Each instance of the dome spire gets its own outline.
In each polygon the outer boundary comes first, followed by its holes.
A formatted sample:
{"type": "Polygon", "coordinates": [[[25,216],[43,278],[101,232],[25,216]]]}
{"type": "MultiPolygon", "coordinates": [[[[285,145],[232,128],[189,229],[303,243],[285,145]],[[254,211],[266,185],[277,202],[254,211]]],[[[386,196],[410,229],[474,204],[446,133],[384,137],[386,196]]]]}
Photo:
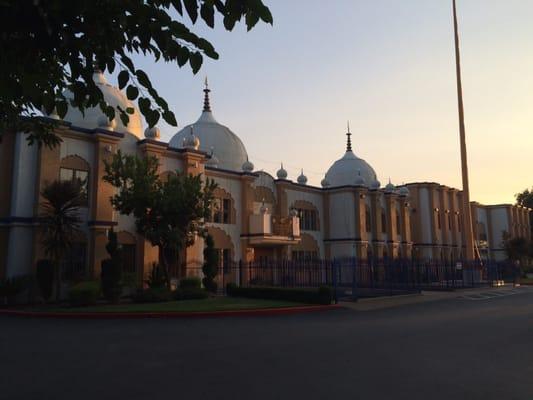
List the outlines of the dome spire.
{"type": "Polygon", "coordinates": [[[346,150],[347,152],[351,152],[352,150],[351,139],[351,135],[349,121],[347,121],[347,134],[346,132],[347,139],[347,143],[346,150]]]}
{"type": "Polygon", "coordinates": [[[203,112],[211,112],[210,104],[209,95],[210,90],[208,86],[208,79],[206,75],[204,83],[205,87],[204,92],[204,105],[203,112]]]}

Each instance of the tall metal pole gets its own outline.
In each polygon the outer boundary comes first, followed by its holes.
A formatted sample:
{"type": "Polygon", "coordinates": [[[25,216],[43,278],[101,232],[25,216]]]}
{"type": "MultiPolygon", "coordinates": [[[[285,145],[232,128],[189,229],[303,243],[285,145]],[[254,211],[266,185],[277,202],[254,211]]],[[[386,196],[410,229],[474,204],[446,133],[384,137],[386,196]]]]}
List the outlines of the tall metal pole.
{"type": "Polygon", "coordinates": [[[470,204],[469,182],[468,175],[467,153],[465,133],[464,110],[462,91],[461,72],[460,60],[459,39],[456,4],[456,0],[453,0],[453,15],[454,23],[455,45],[456,67],[457,82],[458,104],[459,119],[460,141],[461,157],[462,177],[463,193],[462,197],[463,203],[463,229],[465,240],[466,253],[465,256],[466,260],[470,261],[475,259],[472,220],[470,204]]]}

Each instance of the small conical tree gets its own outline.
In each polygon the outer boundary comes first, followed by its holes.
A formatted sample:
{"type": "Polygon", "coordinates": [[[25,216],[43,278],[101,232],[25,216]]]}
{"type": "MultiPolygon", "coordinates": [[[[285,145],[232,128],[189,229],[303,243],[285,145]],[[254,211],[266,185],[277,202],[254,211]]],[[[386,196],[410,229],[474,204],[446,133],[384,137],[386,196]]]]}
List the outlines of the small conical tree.
{"type": "Polygon", "coordinates": [[[110,230],[108,234],[108,242],[106,246],[106,250],[111,258],[103,260],[101,264],[102,268],[101,272],[102,292],[107,300],[113,303],[118,303],[122,290],[121,282],[122,278],[123,260],[122,249],[118,242],[117,235],[113,230],[110,230]]]}
{"type": "Polygon", "coordinates": [[[211,235],[207,235],[205,240],[204,257],[204,263],[202,269],[204,276],[202,281],[204,286],[208,291],[212,292],[216,292],[217,288],[217,284],[215,281],[218,271],[218,253],[214,246],[214,241],[211,235]]]}

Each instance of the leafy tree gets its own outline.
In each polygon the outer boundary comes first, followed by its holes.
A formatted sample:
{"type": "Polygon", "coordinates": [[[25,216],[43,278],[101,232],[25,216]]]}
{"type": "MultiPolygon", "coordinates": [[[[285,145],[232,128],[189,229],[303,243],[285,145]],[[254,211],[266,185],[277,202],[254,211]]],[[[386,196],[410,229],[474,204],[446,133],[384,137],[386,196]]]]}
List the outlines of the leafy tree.
{"type": "Polygon", "coordinates": [[[84,204],[85,200],[80,180],[74,180],[72,181],[54,181],[46,186],[42,192],[42,196],[45,200],[42,206],[41,223],[43,230],[43,243],[46,253],[50,258],[54,266],[55,285],[56,299],[60,300],[60,293],[61,273],[60,268],[61,262],[66,252],[71,248],[78,233],[81,220],[79,216],[79,208],[84,204]]]}
{"type": "MultiPolygon", "coordinates": [[[[517,204],[526,207],[533,209],[533,187],[530,189],[526,189],[520,193],[519,193],[515,195],[517,204]]],[[[531,213],[530,214],[530,225],[533,232],[533,212],[531,213]]]]}
{"type": "Polygon", "coordinates": [[[101,275],[102,291],[105,298],[112,303],[118,303],[122,290],[121,281],[122,277],[123,261],[122,249],[118,242],[117,235],[113,230],[110,230],[108,234],[108,242],[106,246],[106,250],[111,258],[103,260],[101,264],[101,275]]]}
{"type": "Polygon", "coordinates": [[[158,246],[160,255],[160,263],[166,276],[168,276],[168,266],[175,258],[176,253],[192,244],[197,234],[203,236],[205,232],[204,220],[209,214],[213,198],[213,192],[216,187],[214,181],[206,178],[204,183],[201,175],[185,175],[178,171],[176,175],[170,174],[168,178],[163,180],[158,177],[158,170],[159,162],[156,157],[139,158],[133,155],[124,155],[119,151],[110,162],[105,163],[106,175],[102,178],[118,189],[117,193],[111,199],[113,206],[122,214],[134,216],[137,232],[143,235],[154,246],[158,246]]]}
{"type": "Polygon", "coordinates": [[[533,256],[532,252],[533,244],[528,239],[521,237],[511,237],[508,233],[504,233],[504,248],[507,255],[508,259],[514,261],[518,261],[522,264],[526,264],[525,262],[533,256]]]}
{"type": "Polygon", "coordinates": [[[216,292],[217,288],[217,284],[214,279],[217,275],[218,271],[218,253],[214,246],[214,241],[211,235],[207,235],[205,240],[204,257],[204,264],[202,268],[203,273],[204,277],[202,281],[206,289],[211,292],[216,292]]]}
{"type": "MultiPolygon", "coordinates": [[[[92,80],[94,66],[112,72],[119,68],[118,78],[120,89],[125,88],[129,99],[138,100],[139,108],[150,126],[155,125],[161,116],[171,125],[176,126],[175,118],[166,101],[161,98],[145,72],[137,68],[131,57],[134,53],[149,55],[156,61],[163,60],[181,67],[188,63],[194,73],[198,72],[205,56],[216,60],[219,56],[211,43],[192,32],[186,24],[196,24],[201,18],[208,27],[213,28],[217,17],[222,18],[224,29],[231,31],[243,17],[249,31],[260,21],[272,24],[272,14],[261,0],[138,0],[116,1],[79,0],[67,2],[63,0],[5,0],[0,2],[0,25],[3,31],[0,40],[0,132],[10,129],[30,133],[28,139],[51,147],[61,141],[50,128],[51,122],[35,117],[41,109],[49,113],[55,109],[60,117],[64,117],[68,104],[63,92],[67,88],[73,93],[74,105],[83,110],[97,105],[113,120],[116,110],[105,102],[101,92],[92,80]]],[[[119,110],[120,118],[126,123],[133,110],[119,110]]]]}

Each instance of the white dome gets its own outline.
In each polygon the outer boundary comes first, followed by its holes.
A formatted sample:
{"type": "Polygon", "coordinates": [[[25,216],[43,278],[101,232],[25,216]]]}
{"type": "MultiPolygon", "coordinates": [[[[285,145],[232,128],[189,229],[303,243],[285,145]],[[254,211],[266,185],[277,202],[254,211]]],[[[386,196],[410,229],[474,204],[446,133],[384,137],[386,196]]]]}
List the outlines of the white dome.
{"type": "MultiPolygon", "coordinates": [[[[101,71],[96,71],[93,75],[93,80],[102,92],[105,101],[111,106],[115,108],[115,117],[113,121],[115,132],[130,133],[140,139],[143,138],[142,122],[139,110],[131,101],[127,99],[126,95],[116,87],[109,84],[101,71]],[[117,106],[120,106],[124,111],[131,106],[134,110],[134,114],[128,114],[129,118],[129,122],[126,126],[122,123],[117,106]]],[[[103,119],[108,117],[102,111],[99,106],[85,109],[84,114],[77,108],[69,104],[64,120],[72,123],[72,125],[84,128],[91,129],[102,127],[103,119]]],[[[62,94],[68,99],[73,99],[74,97],[71,91],[65,90],[62,94]]]]}
{"type": "Polygon", "coordinates": [[[247,152],[241,140],[227,127],[217,122],[214,117],[210,109],[208,96],[209,90],[207,88],[203,90],[206,93],[204,101],[204,109],[199,119],[194,123],[183,128],[173,136],[169,143],[169,147],[182,148],[183,139],[190,133],[190,128],[193,127],[195,135],[200,139],[200,150],[208,153],[211,147],[217,155],[219,161],[218,168],[241,172],[243,164],[247,161],[248,157],[247,152]]]}
{"type": "Polygon", "coordinates": [[[254,164],[249,161],[248,158],[247,159],[242,165],[242,170],[249,173],[253,172],[254,168],[254,164]]]}
{"type": "Polygon", "coordinates": [[[356,177],[355,181],[355,185],[360,186],[366,186],[366,182],[362,175],[360,171],[358,171],[358,175],[356,177]]]}
{"type": "Polygon", "coordinates": [[[326,188],[330,186],[330,185],[326,178],[322,179],[321,183],[322,187],[326,188]]]}
{"type": "Polygon", "coordinates": [[[349,185],[355,185],[357,180],[361,179],[365,182],[373,182],[377,181],[376,173],[372,167],[364,160],[359,158],[349,149],[342,158],[336,161],[329,169],[326,174],[325,178],[329,183],[333,187],[349,185]]]}
{"type": "Polygon", "coordinates": [[[303,170],[303,168],[300,175],[299,175],[297,179],[297,183],[302,185],[306,185],[308,180],[306,176],[304,175],[303,170]]]}
{"type": "Polygon", "coordinates": [[[402,186],[399,190],[399,194],[403,196],[409,196],[410,193],[408,188],[406,186],[402,186]]]}
{"type": "Polygon", "coordinates": [[[367,183],[371,183],[371,185],[378,180],[373,168],[364,160],[359,158],[353,153],[350,138],[351,134],[348,126],[346,152],[342,158],[338,160],[330,167],[325,176],[325,178],[331,187],[345,186],[350,185],[359,185],[367,183]]]}
{"type": "Polygon", "coordinates": [[[280,168],[277,172],[276,174],[278,179],[287,179],[288,174],[286,170],[284,169],[283,164],[282,162],[280,168]]]}

